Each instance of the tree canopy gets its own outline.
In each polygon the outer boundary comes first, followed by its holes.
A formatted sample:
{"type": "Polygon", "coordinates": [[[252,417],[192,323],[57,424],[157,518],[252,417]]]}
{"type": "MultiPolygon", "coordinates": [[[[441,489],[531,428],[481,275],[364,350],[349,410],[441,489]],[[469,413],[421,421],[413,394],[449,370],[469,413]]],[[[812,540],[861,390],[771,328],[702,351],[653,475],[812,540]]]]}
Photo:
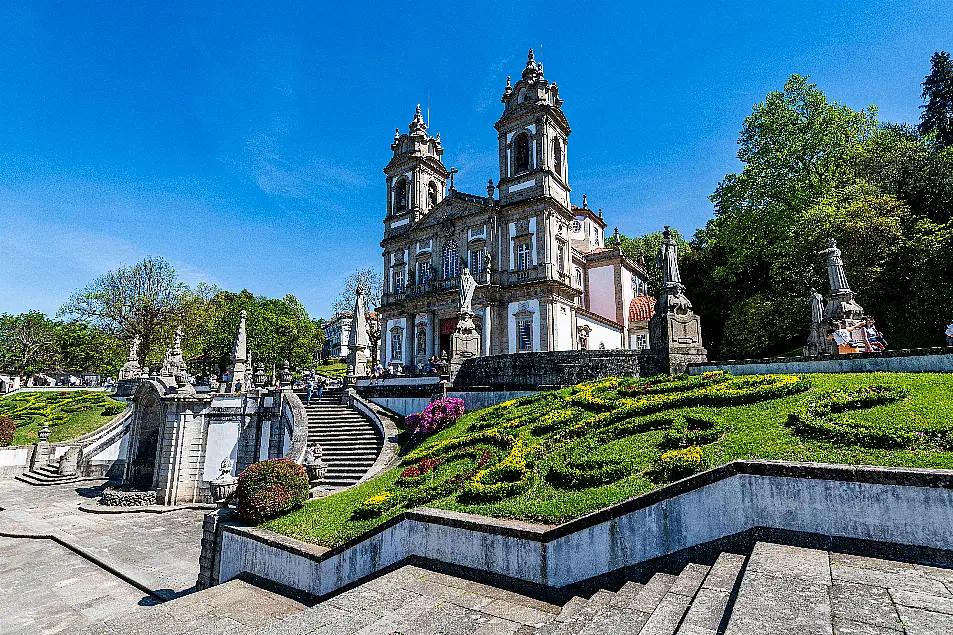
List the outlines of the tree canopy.
{"type": "Polygon", "coordinates": [[[922,107],[920,130],[924,135],[933,135],[941,148],[948,148],[953,146],[953,62],[949,53],[945,51],[935,52],[931,59],[931,73],[924,79],[922,97],[925,103],[922,107]]]}

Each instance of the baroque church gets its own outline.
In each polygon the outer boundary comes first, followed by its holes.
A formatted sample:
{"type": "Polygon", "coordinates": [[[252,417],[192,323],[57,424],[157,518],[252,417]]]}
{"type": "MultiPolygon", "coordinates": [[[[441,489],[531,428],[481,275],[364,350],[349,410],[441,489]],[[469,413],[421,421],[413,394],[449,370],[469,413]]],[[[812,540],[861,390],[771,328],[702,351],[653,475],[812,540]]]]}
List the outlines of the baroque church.
{"type": "Polygon", "coordinates": [[[647,295],[647,276],[644,266],[625,256],[618,247],[606,247],[603,213],[589,208],[584,194],[581,207],[571,204],[568,161],[570,126],[563,112],[557,84],[547,81],[531,49],[521,78],[513,85],[509,77],[502,96],[503,112],[496,124],[500,171],[497,185],[490,179],[484,196],[460,192],[453,187],[453,171],[444,166],[440,135],[430,136],[419,106],[406,134],[398,129],[392,145],[393,157],[384,169],[388,194],[383,236],[384,290],[379,311],[381,322],[381,361],[413,370],[422,368],[433,355],[452,354],[452,335],[457,326],[459,277],[466,266],[478,283],[473,299],[474,321],[480,334],[481,355],[580,349],[637,349],[649,347],[648,326],[656,301],[647,295]]]}

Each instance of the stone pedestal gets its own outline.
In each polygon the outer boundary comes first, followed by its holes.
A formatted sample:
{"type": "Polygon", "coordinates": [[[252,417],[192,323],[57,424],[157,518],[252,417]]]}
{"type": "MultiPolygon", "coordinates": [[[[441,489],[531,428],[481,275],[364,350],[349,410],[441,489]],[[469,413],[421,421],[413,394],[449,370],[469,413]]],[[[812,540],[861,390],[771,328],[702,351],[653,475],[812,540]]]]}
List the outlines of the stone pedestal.
{"type": "Polygon", "coordinates": [[[689,307],[688,312],[672,312],[657,314],[651,319],[649,325],[651,349],[647,352],[655,357],[656,369],[660,374],[679,374],[687,372],[687,364],[707,361],[707,352],[702,343],[700,317],[692,312],[689,307]]]}
{"type": "Polygon", "coordinates": [[[450,363],[450,378],[455,377],[464,361],[479,356],[481,349],[481,336],[475,325],[472,314],[467,313],[460,316],[457,326],[451,337],[451,346],[453,353],[450,363]]]}

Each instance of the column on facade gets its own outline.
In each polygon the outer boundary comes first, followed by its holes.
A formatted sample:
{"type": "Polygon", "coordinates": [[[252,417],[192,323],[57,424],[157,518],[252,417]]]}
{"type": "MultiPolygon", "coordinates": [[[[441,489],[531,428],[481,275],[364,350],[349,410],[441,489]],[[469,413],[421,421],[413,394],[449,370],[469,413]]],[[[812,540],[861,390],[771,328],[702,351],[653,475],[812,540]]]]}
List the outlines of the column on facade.
{"type": "Polygon", "coordinates": [[[491,350],[490,343],[492,326],[491,321],[491,317],[492,305],[487,304],[484,309],[482,339],[482,355],[487,356],[491,355],[491,350]]]}

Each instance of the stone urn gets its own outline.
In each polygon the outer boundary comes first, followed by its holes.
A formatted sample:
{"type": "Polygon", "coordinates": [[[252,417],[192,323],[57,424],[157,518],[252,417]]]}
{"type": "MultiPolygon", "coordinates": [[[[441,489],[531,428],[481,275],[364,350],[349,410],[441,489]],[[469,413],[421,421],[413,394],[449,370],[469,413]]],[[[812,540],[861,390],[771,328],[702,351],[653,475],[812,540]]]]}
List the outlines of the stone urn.
{"type": "Polygon", "coordinates": [[[213,501],[220,507],[226,507],[229,501],[234,495],[237,488],[238,478],[231,475],[232,467],[232,463],[230,459],[226,457],[222,462],[220,468],[220,475],[210,482],[210,491],[213,501]]]}
{"type": "Polygon", "coordinates": [[[47,442],[51,435],[51,431],[48,425],[48,423],[44,422],[43,428],[38,431],[38,437],[40,442],[47,442]]]}
{"type": "Polygon", "coordinates": [[[325,477],[328,465],[322,460],[323,452],[319,444],[315,444],[308,447],[303,465],[307,473],[309,481],[312,485],[322,481],[325,477]]]}

